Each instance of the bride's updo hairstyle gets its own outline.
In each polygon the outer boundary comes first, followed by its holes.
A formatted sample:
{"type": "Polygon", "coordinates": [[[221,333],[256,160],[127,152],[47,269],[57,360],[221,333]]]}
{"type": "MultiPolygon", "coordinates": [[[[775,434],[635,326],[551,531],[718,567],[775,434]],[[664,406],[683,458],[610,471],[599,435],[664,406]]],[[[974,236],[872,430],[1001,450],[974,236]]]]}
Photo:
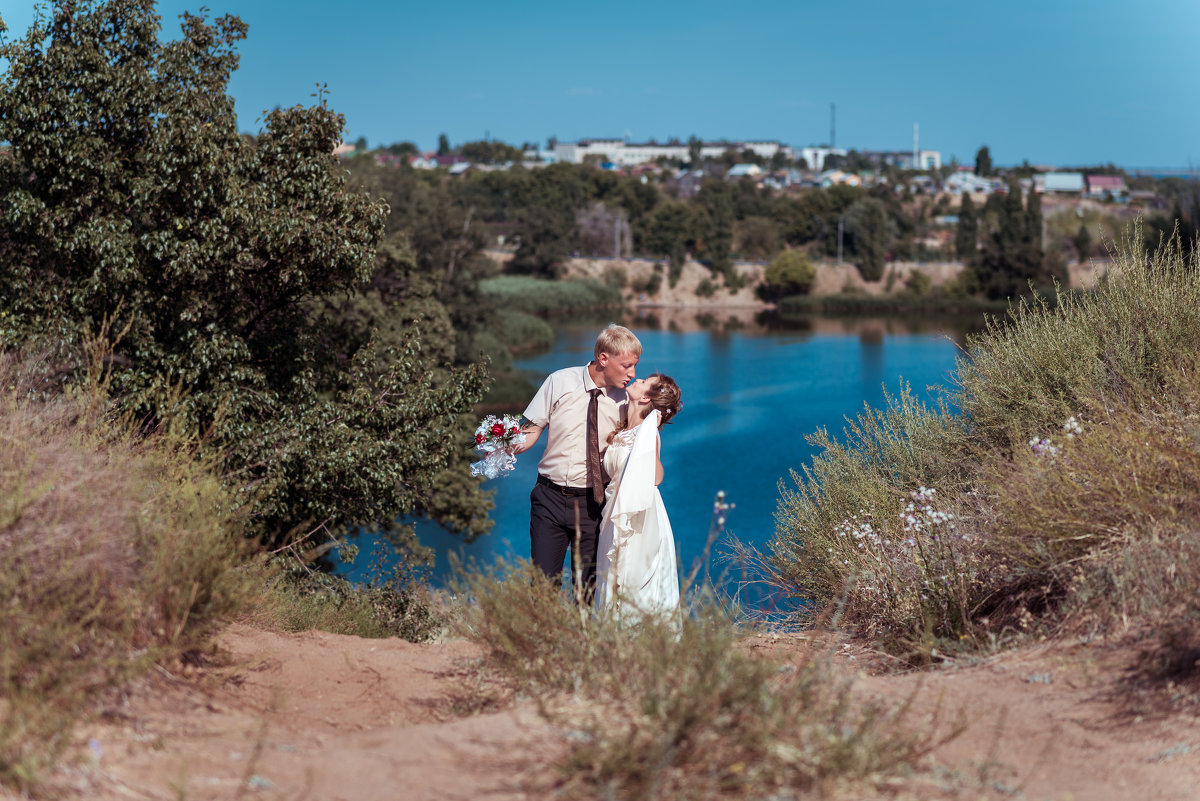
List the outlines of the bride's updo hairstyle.
{"type": "MultiPolygon", "coordinates": [[[[650,400],[652,408],[660,412],[659,428],[669,423],[678,412],[681,407],[681,390],[674,380],[668,376],[657,373],[646,377],[658,379],[653,389],[648,392],[646,397],[650,400]]],[[[618,433],[628,428],[629,423],[626,418],[608,437],[608,443],[612,443],[618,433]]]]}
{"type": "Polygon", "coordinates": [[[678,385],[671,377],[656,373],[648,377],[658,379],[653,388],[647,395],[653,408],[660,412],[660,428],[670,422],[678,412],[681,407],[681,391],[678,385]]]}

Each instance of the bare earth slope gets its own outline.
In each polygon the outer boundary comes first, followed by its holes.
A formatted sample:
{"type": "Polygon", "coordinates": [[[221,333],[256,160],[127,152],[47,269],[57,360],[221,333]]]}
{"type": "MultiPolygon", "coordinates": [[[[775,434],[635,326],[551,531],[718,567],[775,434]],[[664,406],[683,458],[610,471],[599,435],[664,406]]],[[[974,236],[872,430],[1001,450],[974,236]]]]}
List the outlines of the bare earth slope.
{"type": "Polygon", "coordinates": [[[64,781],[83,797],[107,799],[233,799],[242,797],[363,801],[369,800],[454,801],[485,798],[506,801],[527,797],[519,787],[555,748],[545,742],[549,729],[529,704],[494,712],[458,718],[453,707],[459,695],[459,666],[478,652],[463,640],[421,646],[399,640],[370,640],[318,632],[282,635],[235,624],[222,636],[221,644],[236,660],[232,668],[192,670],[185,676],[157,675],[138,685],[102,722],[83,728],[79,763],[65,771],[64,781]]]}
{"type": "MultiPolygon", "coordinates": [[[[570,735],[544,722],[529,701],[463,717],[465,663],[480,656],[477,648],[459,640],[420,646],[396,640],[366,640],[322,633],[280,634],[235,624],[222,637],[221,646],[233,656],[234,667],[191,668],[183,675],[156,674],[116,701],[103,720],[81,727],[76,757],[58,775],[55,795],[107,799],[218,799],[257,798],[440,801],[543,798],[553,795],[554,762],[570,735]]],[[[1138,799],[1177,801],[1200,798],[1200,724],[1193,715],[1140,716],[1118,684],[1131,652],[1102,645],[1056,644],[1007,654],[977,665],[901,675],[862,675],[858,685],[864,695],[902,700],[921,687],[915,712],[967,708],[970,726],[964,735],[935,752],[923,779],[900,795],[919,798],[1008,798],[1107,801],[1138,799]]],[[[760,646],[781,656],[807,646],[802,639],[782,637],[760,646]]],[[[869,662],[864,652],[852,661],[847,650],[844,662],[849,668],[869,662]]]]}

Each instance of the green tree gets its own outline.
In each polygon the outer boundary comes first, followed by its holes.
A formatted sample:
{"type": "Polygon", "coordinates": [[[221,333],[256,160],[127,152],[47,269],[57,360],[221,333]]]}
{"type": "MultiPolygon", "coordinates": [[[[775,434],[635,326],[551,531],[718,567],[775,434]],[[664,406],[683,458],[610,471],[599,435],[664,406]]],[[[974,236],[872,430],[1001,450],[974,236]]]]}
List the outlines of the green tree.
{"type": "MultiPolygon", "coordinates": [[[[1047,273],[1043,243],[1043,234],[1044,222],[1041,207],[1041,197],[1031,188],[1025,203],[1025,215],[1021,254],[1024,272],[1040,282],[1044,282],[1052,278],[1065,278],[1065,276],[1052,276],[1047,273]]],[[[1017,181],[1013,180],[1011,185],[1020,197],[1021,190],[1017,181]]]]}
{"type": "Polygon", "coordinates": [[[857,254],[858,267],[865,281],[877,281],[882,279],[884,271],[886,254],[894,235],[894,225],[890,224],[890,220],[883,202],[871,196],[855,202],[845,213],[845,231],[849,238],[852,251],[857,254]]]}
{"type": "Polygon", "coordinates": [[[698,168],[702,163],[702,141],[693,134],[688,140],[688,157],[689,163],[693,169],[698,168]]]}
{"type": "Polygon", "coordinates": [[[735,225],[735,234],[736,250],[742,258],[761,261],[771,258],[780,251],[780,238],[777,224],[770,218],[763,216],[752,216],[738,221],[735,225]]]}
{"type": "Polygon", "coordinates": [[[459,149],[460,154],[475,163],[492,164],[512,162],[521,162],[523,154],[521,150],[503,142],[482,140],[462,144],[459,149]]]}
{"type": "Polygon", "coordinates": [[[996,299],[1016,296],[1028,291],[1029,285],[1043,283],[1050,277],[1047,272],[1041,242],[1041,220],[1040,199],[1031,191],[1029,202],[1023,205],[1021,188],[1014,179],[1009,185],[1007,194],[989,196],[980,224],[982,245],[978,257],[976,273],[983,291],[991,298],[996,299]]]}
{"type": "Polygon", "coordinates": [[[170,425],[204,434],[205,447],[221,457],[249,512],[253,531],[276,544],[297,533],[355,523],[388,526],[401,515],[425,512],[466,527],[480,509],[434,494],[434,484],[465,438],[460,418],[482,393],[482,371],[454,369],[426,349],[422,322],[404,327],[390,347],[369,334],[383,316],[338,308],[341,300],[357,296],[373,275],[386,212],[384,205],[350,190],[331,152],[344,133],[344,120],[321,103],[267,113],[264,131],[254,139],[240,136],[227,86],[246,27],[237,17],[182,16],[182,39],[160,43],[158,18],[149,0],[61,3],[47,22],[35,24],[21,40],[1,45],[0,139],[11,146],[0,167],[0,305],[10,313],[4,336],[32,347],[60,348],[66,354],[110,324],[115,332],[112,389],[120,405],[152,426],[170,425]]]}
{"type": "Polygon", "coordinates": [[[402,157],[406,157],[412,155],[418,155],[420,152],[416,144],[410,141],[403,141],[388,145],[383,150],[390,154],[402,157]]]}
{"type": "Polygon", "coordinates": [[[805,294],[810,290],[816,278],[816,269],[802,252],[787,250],[776,256],[766,269],[764,275],[765,285],[764,295],[771,299],[776,299],[789,295],[805,294]]]}
{"type": "Polygon", "coordinates": [[[1091,237],[1086,224],[1081,224],[1077,232],[1073,238],[1072,243],[1077,253],[1078,260],[1082,262],[1087,260],[1090,254],[1091,246],[1091,237]]]}
{"type": "Polygon", "coordinates": [[[965,264],[969,266],[973,263],[976,257],[978,238],[978,219],[974,204],[969,194],[964,193],[962,199],[955,235],[955,248],[959,258],[965,264]]]}
{"type": "Polygon", "coordinates": [[[657,206],[650,214],[647,221],[644,243],[647,252],[656,256],[666,256],[669,260],[668,278],[670,286],[674,287],[680,276],[690,242],[694,242],[694,216],[690,206],[686,202],[677,200],[667,200],[657,206]]]}
{"type": "Polygon", "coordinates": [[[583,178],[583,168],[569,164],[553,164],[548,167],[532,171],[527,180],[513,186],[517,191],[513,198],[515,231],[520,243],[510,267],[520,272],[549,277],[557,277],[564,261],[569,257],[576,227],[576,214],[590,198],[587,185],[583,178]]]}
{"type": "Polygon", "coordinates": [[[452,154],[452,149],[447,136],[445,133],[441,133],[438,138],[437,153],[438,156],[446,156],[452,154]]]}
{"type": "Polygon", "coordinates": [[[975,174],[982,177],[991,176],[994,172],[990,151],[987,145],[982,145],[977,152],[975,160],[975,174]]]}
{"type": "Polygon", "coordinates": [[[735,214],[733,204],[728,185],[718,180],[707,180],[702,185],[698,198],[706,214],[704,230],[705,252],[711,263],[710,267],[715,272],[726,274],[733,268],[732,250],[735,214]]]}

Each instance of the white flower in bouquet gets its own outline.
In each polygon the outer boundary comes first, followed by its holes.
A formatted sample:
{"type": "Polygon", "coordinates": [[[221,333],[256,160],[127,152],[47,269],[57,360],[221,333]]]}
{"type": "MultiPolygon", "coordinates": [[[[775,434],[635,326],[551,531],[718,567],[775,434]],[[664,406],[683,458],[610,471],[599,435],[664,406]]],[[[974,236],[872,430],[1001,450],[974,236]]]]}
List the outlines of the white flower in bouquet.
{"type": "Polygon", "coordinates": [[[527,439],[520,427],[520,421],[515,417],[508,415],[501,417],[489,414],[475,431],[475,448],[485,455],[482,460],[471,465],[471,476],[483,476],[490,479],[502,476],[515,469],[516,459],[511,452],[511,447],[524,443],[527,439]]]}

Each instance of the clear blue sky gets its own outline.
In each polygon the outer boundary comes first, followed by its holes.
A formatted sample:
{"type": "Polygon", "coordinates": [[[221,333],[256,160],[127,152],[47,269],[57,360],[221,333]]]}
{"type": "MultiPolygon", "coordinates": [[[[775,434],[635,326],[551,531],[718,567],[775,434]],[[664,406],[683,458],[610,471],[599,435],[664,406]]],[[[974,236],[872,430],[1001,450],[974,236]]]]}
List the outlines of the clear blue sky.
{"type": "MultiPolygon", "coordinates": [[[[372,147],[408,139],[430,149],[444,131],[454,144],[489,136],[512,143],[593,137],[775,139],[797,146],[828,142],[831,103],[836,103],[837,146],[862,149],[910,149],[914,123],[920,123],[920,146],[969,163],[980,144],[988,144],[996,164],[1116,164],[1128,167],[1200,167],[1200,47],[1200,0],[1010,0],[1006,2],[843,0],[835,3],[804,0],[738,4],[723,1],[527,4],[469,1],[443,6],[409,2],[278,0],[163,0],[164,35],[175,37],[178,13],[207,5],[214,14],[236,13],[250,25],[240,67],[230,84],[243,130],[256,130],[263,109],[310,102],[316,84],[327,83],[331,106],[346,115],[349,141],[365,135],[372,147]]],[[[0,11],[12,34],[24,32],[32,16],[32,0],[0,0],[0,11]]]]}

